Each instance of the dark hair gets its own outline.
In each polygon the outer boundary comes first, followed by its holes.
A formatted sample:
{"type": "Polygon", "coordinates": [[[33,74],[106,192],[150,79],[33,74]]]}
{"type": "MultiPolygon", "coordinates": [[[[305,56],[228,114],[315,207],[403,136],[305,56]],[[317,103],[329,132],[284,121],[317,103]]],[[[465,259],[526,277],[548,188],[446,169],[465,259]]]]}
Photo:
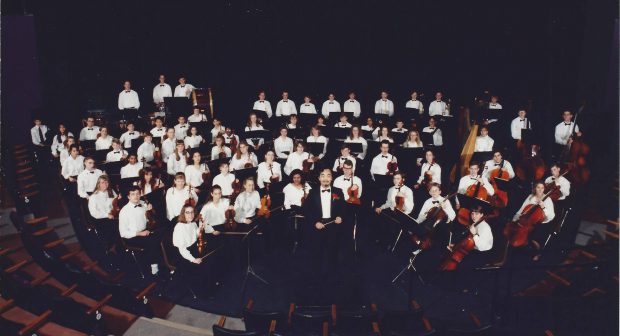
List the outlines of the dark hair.
{"type": "Polygon", "coordinates": [[[127,195],[128,195],[132,194],[130,193],[136,191],[140,192],[140,188],[137,186],[130,186],[127,191],[127,195]]]}
{"type": "Polygon", "coordinates": [[[290,176],[290,182],[293,183],[293,179],[295,175],[299,175],[301,178],[301,184],[304,185],[305,185],[305,180],[304,175],[301,169],[295,169],[290,173],[289,178],[290,176]]]}
{"type": "MultiPolygon", "coordinates": [[[[149,167],[143,167],[139,172],[139,188],[140,186],[142,192],[146,191],[144,189],[147,183],[145,177],[148,173],[153,173],[153,170],[149,167]]],[[[148,183],[151,187],[151,190],[153,190],[155,186],[156,179],[154,175],[148,183]]]]}
{"type": "Polygon", "coordinates": [[[347,159],[343,162],[343,166],[345,165],[353,167],[353,162],[351,160],[347,159]]]}

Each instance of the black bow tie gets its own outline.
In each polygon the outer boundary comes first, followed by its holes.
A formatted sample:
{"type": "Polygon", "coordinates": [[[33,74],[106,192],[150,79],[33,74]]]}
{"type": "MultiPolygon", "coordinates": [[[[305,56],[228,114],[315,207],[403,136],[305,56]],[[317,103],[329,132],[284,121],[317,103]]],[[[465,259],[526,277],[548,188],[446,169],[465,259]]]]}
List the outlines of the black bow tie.
{"type": "Polygon", "coordinates": [[[86,130],[92,131],[93,129],[94,128],[89,128],[86,130]]]}
{"type": "Polygon", "coordinates": [[[520,119],[520,122],[525,122],[525,119],[520,119]]]}
{"type": "Polygon", "coordinates": [[[185,85],[180,85],[182,89],[183,87],[184,89],[185,85]]]}
{"type": "Polygon", "coordinates": [[[435,204],[439,203],[439,201],[437,201],[433,200],[432,203],[435,204]]]}
{"type": "Polygon", "coordinates": [[[344,178],[344,181],[349,181],[352,179],[348,178],[344,178]]]}
{"type": "Polygon", "coordinates": [[[309,104],[304,104],[304,106],[309,106],[309,104]]]}
{"type": "Polygon", "coordinates": [[[351,100],[349,101],[353,103],[354,101],[355,100],[351,100]]]}
{"type": "Polygon", "coordinates": [[[164,84],[161,84],[158,86],[163,87],[164,87],[164,84]]]}
{"type": "Polygon", "coordinates": [[[440,103],[442,101],[440,100],[436,100],[436,102],[440,103]]]}
{"type": "Polygon", "coordinates": [[[288,101],[283,101],[283,103],[288,103],[288,101]]]}
{"type": "Polygon", "coordinates": [[[158,131],[162,131],[164,129],[160,128],[158,129],[156,130],[158,131]]]}
{"type": "Polygon", "coordinates": [[[388,158],[388,156],[386,155],[382,155],[382,158],[388,158]]]}
{"type": "Polygon", "coordinates": [[[477,178],[471,177],[469,178],[472,180],[477,180],[477,178]]]}
{"type": "Polygon", "coordinates": [[[564,125],[569,126],[572,124],[570,123],[564,123],[564,125]]]}
{"type": "Polygon", "coordinates": [[[125,93],[130,93],[130,91],[125,91],[125,93]]]}
{"type": "Polygon", "coordinates": [[[435,127],[429,127],[429,129],[433,130],[437,128],[435,127]]]}
{"type": "Polygon", "coordinates": [[[138,204],[133,206],[135,207],[133,208],[142,207],[142,204],[138,204]]]}
{"type": "Polygon", "coordinates": [[[330,189],[322,189],[322,192],[330,192],[330,189]]]}
{"type": "Polygon", "coordinates": [[[95,173],[95,171],[91,171],[88,173],[93,174],[95,173]]]}
{"type": "Polygon", "coordinates": [[[333,104],[333,102],[329,102],[329,104],[333,104]]]}
{"type": "Polygon", "coordinates": [[[135,132],[130,132],[127,134],[131,135],[134,135],[135,132]]]}
{"type": "Polygon", "coordinates": [[[499,166],[501,164],[499,163],[495,163],[494,166],[499,166]]]}
{"type": "Polygon", "coordinates": [[[264,103],[264,101],[259,101],[259,103],[264,103]]]}
{"type": "Polygon", "coordinates": [[[181,125],[180,128],[185,128],[187,126],[185,125],[181,125]]]}
{"type": "Polygon", "coordinates": [[[116,154],[120,154],[120,151],[115,151],[112,153],[116,154]]]}

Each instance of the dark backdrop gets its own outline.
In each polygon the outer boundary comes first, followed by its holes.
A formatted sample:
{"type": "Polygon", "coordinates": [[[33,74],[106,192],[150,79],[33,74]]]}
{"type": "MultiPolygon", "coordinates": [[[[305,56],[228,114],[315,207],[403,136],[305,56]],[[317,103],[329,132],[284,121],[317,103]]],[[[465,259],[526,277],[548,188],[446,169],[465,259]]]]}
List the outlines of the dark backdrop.
{"type": "MultiPolygon", "coordinates": [[[[2,14],[32,13],[35,17],[39,64],[41,71],[43,104],[40,112],[50,125],[60,120],[76,124],[88,108],[114,108],[123,80],[130,79],[140,96],[143,107],[150,107],[151,93],[160,72],[166,75],[173,88],[179,75],[185,75],[194,86],[214,88],[216,112],[230,120],[245,116],[260,89],[266,89],[274,107],[282,90],[287,89],[297,104],[304,94],[311,94],[318,106],[332,90],[342,102],[347,91],[357,90],[364,111],[371,109],[380,90],[387,89],[398,106],[402,106],[413,88],[425,92],[427,102],[436,90],[443,90],[456,106],[470,103],[476,94],[487,88],[501,96],[505,106],[513,109],[532,98],[539,128],[551,130],[563,108],[576,108],[584,98],[595,105],[608,82],[617,83],[617,74],[609,72],[614,19],[617,15],[617,5],[613,0],[593,1],[578,0],[554,1],[365,1],[169,1],[159,4],[152,1],[4,1],[2,14]]],[[[617,121],[617,112],[600,108],[592,108],[593,121],[605,116],[617,121]]],[[[617,122],[606,130],[617,133],[617,122]]]]}

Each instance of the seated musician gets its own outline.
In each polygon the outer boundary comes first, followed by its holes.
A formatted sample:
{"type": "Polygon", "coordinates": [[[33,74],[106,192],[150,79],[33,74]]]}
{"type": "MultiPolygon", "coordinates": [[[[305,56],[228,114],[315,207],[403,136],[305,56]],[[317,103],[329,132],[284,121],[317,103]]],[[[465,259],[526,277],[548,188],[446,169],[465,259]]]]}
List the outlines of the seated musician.
{"type": "MultiPolygon", "coordinates": [[[[84,157],[79,153],[79,149],[77,145],[71,145],[69,152],[69,155],[62,166],[62,175],[66,182],[74,183],[77,181],[77,177],[84,169],[84,157]]],[[[76,192],[75,190],[72,192],[76,192]]]]}
{"type": "Polygon", "coordinates": [[[138,177],[140,169],[144,166],[142,165],[144,164],[138,163],[137,158],[135,154],[132,154],[128,156],[128,160],[127,164],[120,169],[120,175],[121,179],[138,177]]]}
{"type": "Polygon", "coordinates": [[[107,150],[111,148],[114,137],[110,135],[109,136],[108,128],[104,126],[100,128],[100,132],[95,143],[95,149],[98,150],[107,150]]]}
{"type": "Polygon", "coordinates": [[[238,135],[234,134],[232,129],[228,127],[226,127],[223,135],[225,142],[225,144],[230,145],[232,146],[230,147],[232,151],[236,151],[237,148],[233,148],[232,144],[234,139],[234,141],[237,147],[240,143],[240,140],[238,135]]]}
{"type": "Polygon", "coordinates": [[[550,168],[551,176],[547,177],[544,182],[547,185],[551,183],[559,188],[560,194],[558,200],[561,201],[565,200],[570,194],[571,182],[563,176],[561,176],[561,168],[558,163],[554,163],[550,168]]]}
{"type": "Polygon", "coordinates": [[[393,143],[394,141],[391,135],[390,130],[387,126],[381,126],[383,127],[378,127],[373,133],[373,138],[374,136],[375,141],[380,142],[385,141],[383,140],[390,142],[388,143],[393,143]],[[374,133],[375,131],[376,133],[375,135],[374,133]]]}
{"type": "Polygon", "coordinates": [[[494,141],[488,134],[489,132],[487,127],[485,126],[484,126],[480,128],[480,135],[476,137],[474,152],[488,152],[493,150],[494,141]]]}
{"type": "Polygon", "coordinates": [[[147,132],[144,136],[144,142],[138,147],[137,152],[137,157],[139,162],[144,162],[148,163],[153,161],[156,149],[155,145],[152,142],[153,136],[147,132]]]}
{"type": "Polygon", "coordinates": [[[255,189],[255,185],[253,177],[248,177],[243,181],[242,192],[237,197],[234,204],[235,212],[235,221],[240,224],[250,225],[250,224],[254,223],[257,211],[261,206],[259,193],[255,189]]]}
{"type": "Polygon", "coordinates": [[[249,151],[250,145],[243,140],[239,145],[238,149],[235,154],[231,157],[230,164],[230,170],[232,171],[255,167],[259,164],[256,155],[252,152],[249,151]]]}
{"type": "Polygon", "coordinates": [[[223,135],[226,131],[226,127],[222,125],[222,123],[220,119],[214,116],[213,121],[213,127],[210,132],[211,134],[211,143],[213,143],[218,135],[223,135]]]}
{"type": "Polygon", "coordinates": [[[89,212],[93,219],[98,232],[100,232],[105,244],[106,249],[108,249],[118,241],[119,234],[118,227],[113,211],[113,199],[120,199],[120,195],[117,196],[116,192],[110,187],[109,179],[107,175],[100,175],[96,181],[96,189],[88,199],[88,206],[89,212]]]}
{"type": "Polygon", "coordinates": [[[160,257],[160,240],[158,236],[147,229],[147,222],[146,211],[151,210],[152,204],[146,205],[140,198],[140,191],[138,187],[130,187],[128,197],[129,202],[120,210],[119,217],[119,231],[121,238],[125,239],[129,245],[144,248],[148,260],[151,265],[151,273],[155,275],[159,272],[158,264],[160,257]]]}
{"type": "Polygon", "coordinates": [[[499,97],[496,95],[492,95],[489,103],[488,106],[489,109],[502,109],[502,105],[498,103],[498,101],[499,97]]]}
{"type": "Polygon", "coordinates": [[[493,246],[493,235],[491,227],[486,221],[483,207],[479,206],[471,209],[469,224],[467,226],[459,225],[452,226],[452,233],[448,248],[450,255],[445,259],[440,268],[444,270],[453,270],[458,267],[468,269],[484,265],[486,259],[482,254],[472,253],[469,249],[473,247],[473,251],[485,252],[491,250],[493,246]],[[460,254],[460,257],[455,258],[455,254],[460,254]],[[473,241],[473,246],[469,245],[473,241]]]}
{"type": "Polygon", "coordinates": [[[78,149],[78,154],[79,152],[79,147],[77,146],[75,138],[72,136],[68,136],[66,140],[63,143],[63,147],[60,151],[58,155],[61,168],[65,166],[64,165],[67,159],[70,155],[71,148],[74,144],[78,149]]]}
{"type": "Polygon", "coordinates": [[[184,171],[186,180],[188,185],[193,188],[196,193],[202,193],[203,184],[205,183],[204,174],[210,174],[210,171],[206,163],[201,163],[202,159],[201,153],[197,151],[193,153],[192,158],[192,164],[186,166],[184,171]]]}
{"type": "Polygon", "coordinates": [[[289,115],[288,122],[285,127],[288,129],[296,129],[300,127],[298,124],[298,118],[296,114],[289,115]]]}
{"type": "Polygon", "coordinates": [[[188,134],[189,125],[186,122],[186,120],[184,116],[179,116],[177,120],[178,120],[178,124],[174,126],[175,134],[175,139],[178,140],[183,141],[184,139],[188,134]]]}
{"type": "Polygon", "coordinates": [[[293,140],[288,137],[288,129],[284,127],[281,127],[279,132],[280,136],[275,139],[273,145],[276,154],[279,159],[286,159],[291,152],[293,152],[293,140]]]}
{"type": "Polygon", "coordinates": [[[163,140],[166,134],[167,130],[165,126],[163,124],[163,120],[161,117],[157,117],[156,119],[155,117],[155,127],[154,127],[150,130],[150,134],[155,138],[160,138],[163,140]]]}
{"type": "Polygon", "coordinates": [[[436,183],[431,183],[428,191],[431,197],[426,200],[422,206],[416,221],[419,223],[423,223],[427,219],[427,215],[429,211],[434,207],[441,207],[446,214],[448,223],[454,220],[456,216],[456,214],[450,202],[444,198],[441,194],[441,186],[436,183]]]}
{"type": "Polygon", "coordinates": [[[433,145],[436,146],[441,146],[443,145],[443,141],[442,132],[436,125],[436,121],[434,117],[430,117],[428,121],[428,126],[424,127],[422,131],[422,132],[430,134],[432,134],[433,140],[433,145]]]}
{"type": "Polygon", "coordinates": [[[162,162],[167,163],[170,156],[175,152],[177,140],[176,139],[175,132],[176,132],[174,128],[168,128],[164,137],[161,144],[161,150],[162,162]]]}
{"type": "Polygon", "coordinates": [[[283,189],[284,197],[284,201],[283,205],[286,210],[297,209],[301,207],[311,188],[309,184],[306,181],[305,183],[302,171],[298,169],[296,169],[291,172],[290,177],[290,183],[286,185],[283,189]]]}
{"type": "MultiPolygon", "coordinates": [[[[471,162],[469,165],[469,175],[464,176],[460,179],[457,191],[460,194],[467,194],[468,188],[476,184],[480,183],[480,188],[484,188],[489,196],[492,196],[494,193],[494,189],[486,177],[479,175],[479,164],[475,162],[471,162]]],[[[461,208],[457,197],[456,207],[457,209],[461,208]]],[[[476,195],[472,196],[475,197],[476,195]]]]}
{"type": "Polygon", "coordinates": [[[219,169],[220,173],[213,178],[212,185],[216,185],[220,186],[223,197],[229,197],[233,193],[232,184],[236,180],[235,175],[229,172],[229,164],[224,162],[219,165],[219,169]]]}
{"type": "MultiPolygon", "coordinates": [[[[289,154],[283,169],[288,176],[294,169],[304,170],[303,168],[304,162],[308,161],[309,162],[315,160],[313,155],[305,151],[305,144],[301,141],[297,141],[295,144],[295,151],[289,154]]],[[[309,169],[312,170],[314,165],[313,162],[309,169]]]]}
{"type": "Polygon", "coordinates": [[[348,116],[344,113],[340,115],[339,120],[338,122],[333,125],[333,127],[338,128],[351,128],[352,126],[353,125],[348,122],[348,116]]]}
{"type": "Polygon", "coordinates": [[[344,196],[344,200],[346,203],[349,199],[348,189],[357,190],[358,192],[357,198],[361,198],[362,194],[362,180],[358,177],[353,175],[353,162],[346,160],[343,165],[343,175],[337,177],[334,181],[333,186],[342,190],[344,196]]]}
{"type": "Polygon", "coordinates": [[[403,147],[406,148],[421,148],[424,146],[423,145],[420,138],[419,132],[414,130],[410,130],[408,134],[406,141],[403,143],[403,147]]]}
{"type": "Polygon", "coordinates": [[[395,124],[395,127],[390,131],[393,133],[407,133],[408,131],[408,129],[404,128],[404,122],[401,120],[397,120],[395,124]]]}
{"type": "Polygon", "coordinates": [[[366,139],[363,138],[361,130],[359,126],[353,126],[351,129],[350,133],[347,137],[344,142],[347,143],[360,143],[362,146],[362,152],[357,154],[356,157],[361,160],[364,160],[367,152],[367,149],[368,145],[366,139]]]}
{"type": "Polygon", "coordinates": [[[112,150],[106,154],[106,162],[116,162],[127,159],[128,152],[121,148],[121,142],[117,139],[113,139],[112,142],[112,150]]]}
{"type": "Polygon", "coordinates": [[[273,150],[268,150],[264,156],[265,161],[260,163],[259,164],[257,170],[257,184],[260,189],[265,188],[265,185],[274,182],[278,182],[282,180],[282,175],[281,164],[275,160],[275,154],[273,150]]]}
{"type": "Polygon", "coordinates": [[[211,151],[211,160],[216,160],[222,158],[229,158],[232,156],[232,152],[230,148],[227,146],[225,146],[225,140],[223,136],[221,135],[217,135],[214,140],[215,144],[212,148],[211,151]]]}
{"type": "MultiPolygon", "coordinates": [[[[256,113],[253,112],[249,114],[247,123],[245,128],[245,132],[264,130],[261,122],[257,117],[256,113]]],[[[245,140],[249,146],[252,146],[256,150],[264,143],[264,139],[261,138],[257,139],[246,138],[245,140]]]]}
{"type": "Polygon", "coordinates": [[[435,157],[433,152],[428,149],[425,153],[425,162],[421,166],[421,172],[419,178],[413,188],[418,189],[424,181],[428,181],[430,178],[430,182],[441,184],[441,168],[437,162],[435,161],[435,157]]]}
{"type": "Polygon", "coordinates": [[[133,122],[128,122],[127,125],[127,131],[122,134],[121,135],[119,139],[119,140],[122,145],[124,149],[128,149],[132,148],[132,141],[140,137],[140,132],[136,131],[135,127],[133,122]]]}
{"type": "Polygon", "coordinates": [[[332,171],[341,173],[343,170],[343,165],[346,160],[352,161],[353,165],[353,169],[355,172],[356,164],[356,160],[350,153],[350,149],[348,145],[344,143],[341,147],[340,152],[340,156],[336,158],[333,166],[332,171]]]}
{"type": "Polygon", "coordinates": [[[90,140],[97,140],[97,137],[100,131],[99,126],[95,126],[94,123],[95,122],[93,117],[88,117],[86,120],[86,126],[82,128],[79,134],[79,141],[90,140]]]}
{"type": "Polygon", "coordinates": [[[377,127],[374,125],[374,121],[371,116],[366,119],[366,124],[360,127],[365,132],[370,132],[373,136],[373,140],[374,138],[375,131],[377,131],[377,127]]]}
{"type": "Polygon", "coordinates": [[[215,236],[219,235],[221,231],[225,231],[223,225],[226,220],[226,211],[230,209],[234,209],[234,206],[229,204],[229,199],[223,197],[222,192],[222,188],[218,185],[213,185],[210,194],[210,198],[200,211],[200,215],[205,224],[205,232],[213,234],[215,236]]]}
{"type": "Polygon", "coordinates": [[[64,123],[60,123],[58,126],[58,131],[54,135],[52,139],[51,150],[51,154],[56,158],[58,158],[61,150],[64,148],[64,143],[69,136],[73,137],[73,134],[67,130],[64,123]]]}
{"type": "Polygon", "coordinates": [[[184,142],[186,149],[193,148],[198,148],[202,143],[206,143],[202,136],[198,134],[198,128],[195,126],[191,126],[189,129],[188,135],[184,138],[184,142]]]}
{"type": "Polygon", "coordinates": [[[299,113],[302,114],[317,114],[317,111],[315,106],[311,101],[311,97],[307,95],[305,96],[304,97],[304,103],[300,105],[299,109],[299,113]]]}
{"type": "MultiPolygon", "coordinates": [[[[380,206],[375,208],[375,212],[379,214],[383,213],[386,209],[403,212],[404,214],[408,215],[413,211],[414,205],[414,198],[413,191],[405,185],[405,178],[403,172],[396,172],[393,177],[393,185],[388,191],[385,203],[380,206]]],[[[401,227],[394,226],[392,222],[380,223],[380,227],[377,227],[377,233],[378,241],[383,245],[388,245],[396,236],[401,227]],[[387,224],[387,230],[385,227],[387,224]]]]}
{"type": "Polygon", "coordinates": [[[95,191],[98,180],[99,177],[104,174],[101,170],[96,168],[94,159],[90,157],[84,158],[84,170],[78,174],[77,179],[77,192],[80,197],[86,199],[95,191]]]}
{"type": "Polygon", "coordinates": [[[388,175],[389,172],[388,167],[389,162],[397,163],[398,162],[397,158],[393,155],[389,153],[390,143],[386,140],[382,140],[380,147],[380,153],[375,156],[372,161],[370,171],[374,181],[376,175],[388,175]]]}
{"type": "Polygon", "coordinates": [[[185,149],[185,145],[183,141],[177,140],[175,149],[173,153],[169,155],[167,162],[167,173],[172,176],[180,172],[184,172],[187,165],[187,162],[189,158],[189,152],[185,149]]]}
{"type": "Polygon", "coordinates": [[[508,173],[508,180],[514,178],[515,174],[512,166],[509,161],[503,159],[503,154],[499,151],[495,151],[493,155],[493,159],[486,162],[484,168],[483,176],[489,180],[491,173],[495,170],[500,169],[508,173]]]}
{"type": "Polygon", "coordinates": [[[139,181],[136,181],[136,184],[140,190],[141,196],[144,196],[156,190],[165,186],[162,181],[158,178],[154,177],[153,171],[150,167],[146,167],[141,169],[139,175],[139,181]]]}
{"type": "Polygon", "coordinates": [[[183,205],[191,199],[195,202],[199,201],[196,193],[186,182],[185,173],[180,172],[175,174],[173,184],[166,192],[166,196],[165,198],[167,219],[172,222],[181,212],[183,205]]]}
{"type": "Polygon", "coordinates": [[[187,118],[188,122],[192,123],[203,122],[207,122],[207,117],[202,113],[201,112],[200,108],[196,107],[194,107],[192,111],[192,115],[191,115],[187,118]]]}
{"type": "Polygon", "coordinates": [[[311,127],[310,135],[306,138],[306,143],[322,143],[323,145],[323,149],[322,153],[317,156],[319,160],[323,158],[326,152],[327,148],[327,144],[328,140],[325,136],[321,135],[321,132],[320,127],[316,126],[311,127]]]}
{"type": "Polygon", "coordinates": [[[546,224],[552,221],[555,216],[554,205],[550,197],[545,198],[545,185],[541,182],[537,182],[534,186],[532,194],[527,197],[520,208],[515,214],[513,218],[514,223],[523,215],[524,208],[529,205],[538,205],[543,212],[544,218],[540,224],[536,225],[529,237],[535,249],[540,251],[540,246],[545,240],[550,229],[549,225],[539,225],[542,224],[546,224]]]}

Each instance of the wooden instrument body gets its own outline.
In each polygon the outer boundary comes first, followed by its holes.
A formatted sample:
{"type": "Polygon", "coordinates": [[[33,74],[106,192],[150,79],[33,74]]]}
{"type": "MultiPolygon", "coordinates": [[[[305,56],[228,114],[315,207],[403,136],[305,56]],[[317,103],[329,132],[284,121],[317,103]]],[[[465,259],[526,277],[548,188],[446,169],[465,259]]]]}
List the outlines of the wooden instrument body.
{"type": "Polygon", "coordinates": [[[391,161],[387,163],[387,174],[385,175],[393,176],[398,170],[398,163],[394,161],[391,161]]]}
{"type": "Polygon", "coordinates": [[[509,222],[505,227],[503,233],[508,241],[510,246],[517,247],[525,246],[528,242],[529,235],[536,225],[542,222],[545,217],[544,211],[536,204],[529,204],[523,209],[522,214],[518,220],[514,222],[509,222]]]}
{"type": "Polygon", "coordinates": [[[405,208],[405,197],[403,196],[396,196],[395,199],[395,204],[396,202],[395,208],[400,211],[404,212],[405,208]]]}
{"type": "Polygon", "coordinates": [[[471,251],[475,249],[475,242],[470,232],[467,237],[454,246],[452,251],[449,256],[444,259],[440,266],[440,270],[451,271],[455,270],[462,261],[471,251]]]}
{"type": "Polygon", "coordinates": [[[227,209],[225,213],[226,221],[224,225],[225,229],[228,231],[236,231],[237,227],[237,224],[234,218],[235,218],[236,213],[234,209],[227,209]]]}
{"type": "Polygon", "coordinates": [[[494,194],[492,198],[494,207],[499,208],[505,208],[508,203],[508,195],[506,191],[499,189],[495,180],[496,179],[501,179],[507,181],[509,180],[509,176],[508,172],[500,168],[490,171],[489,178],[490,182],[494,189],[494,194]]]}
{"type": "Polygon", "coordinates": [[[270,213],[271,213],[270,209],[271,205],[271,199],[269,195],[265,193],[265,195],[261,197],[260,203],[261,205],[257,212],[258,217],[270,218],[270,213]]]}
{"type": "MultiPolygon", "coordinates": [[[[488,198],[488,194],[487,189],[483,187],[482,183],[478,182],[478,183],[472,185],[467,188],[465,195],[470,197],[475,198],[486,201],[488,198]]],[[[461,224],[467,226],[470,222],[470,210],[462,207],[457,211],[457,221],[461,224]]]]}

